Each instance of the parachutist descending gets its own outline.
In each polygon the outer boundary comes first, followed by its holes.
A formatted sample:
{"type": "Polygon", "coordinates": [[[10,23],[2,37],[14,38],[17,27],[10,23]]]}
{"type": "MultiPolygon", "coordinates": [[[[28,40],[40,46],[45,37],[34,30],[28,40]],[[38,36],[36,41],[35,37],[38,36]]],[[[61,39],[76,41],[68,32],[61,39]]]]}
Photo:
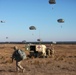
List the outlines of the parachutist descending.
{"type": "MultiPolygon", "coordinates": [[[[64,23],[64,20],[62,19],[58,19],[57,22],[62,23],[64,23]]],[[[61,27],[62,29],[62,24],[61,27]]]]}
{"type": "MultiPolygon", "coordinates": [[[[49,0],[49,4],[56,4],[56,1],[54,0],[49,0]]],[[[52,6],[52,11],[54,9],[52,6]]]]}
{"type": "MultiPolygon", "coordinates": [[[[36,30],[36,27],[34,26],[30,26],[29,29],[32,30],[36,30]]],[[[33,32],[32,35],[34,35],[33,32]]]]}

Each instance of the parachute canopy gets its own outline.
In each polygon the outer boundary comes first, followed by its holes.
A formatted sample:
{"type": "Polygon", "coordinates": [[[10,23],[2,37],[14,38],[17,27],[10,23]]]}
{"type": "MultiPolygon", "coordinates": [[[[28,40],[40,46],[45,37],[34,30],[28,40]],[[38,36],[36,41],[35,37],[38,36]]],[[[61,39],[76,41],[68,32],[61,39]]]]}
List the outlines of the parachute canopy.
{"type": "Polygon", "coordinates": [[[29,29],[32,30],[36,30],[36,27],[34,26],[30,26],[29,29]]]}
{"type": "Polygon", "coordinates": [[[64,21],[65,20],[61,19],[56,20],[60,23],[64,23],[64,21]]]}
{"type": "Polygon", "coordinates": [[[40,41],[40,39],[37,39],[37,41],[40,41]]]}
{"type": "Polygon", "coordinates": [[[4,23],[6,22],[1,20],[0,23],[4,23]]]}
{"type": "Polygon", "coordinates": [[[5,38],[8,39],[8,37],[5,38]]]}
{"type": "Polygon", "coordinates": [[[49,4],[56,4],[56,1],[54,0],[49,0],[49,4]]]}

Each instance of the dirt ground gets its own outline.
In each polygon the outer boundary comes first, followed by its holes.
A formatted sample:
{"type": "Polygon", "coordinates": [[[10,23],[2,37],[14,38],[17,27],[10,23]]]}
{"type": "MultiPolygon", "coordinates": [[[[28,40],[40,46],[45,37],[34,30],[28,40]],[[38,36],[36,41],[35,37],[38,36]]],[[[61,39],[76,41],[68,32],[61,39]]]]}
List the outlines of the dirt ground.
{"type": "MultiPolygon", "coordinates": [[[[14,50],[13,49],[14,46],[18,46],[20,49],[24,50],[27,55],[29,54],[28,51],[25,50],[25,44],[0,44],[0,75],[76,75],[76,44],[58,44],[56,45],[55,43],[54,47],[55,51],[54,58],[50,57],[46,58],[28,58],[27,60],[23,60],[22,65],[25,69],[25,72],[24,73],[20,72],[17,73],[15,67],[16,67],[15,64],[15,60],[12,64],[11,60],[11,56],[14,50]]],[[[50,44],[46,44],[47,47],[50,47],[50,44]]]]}

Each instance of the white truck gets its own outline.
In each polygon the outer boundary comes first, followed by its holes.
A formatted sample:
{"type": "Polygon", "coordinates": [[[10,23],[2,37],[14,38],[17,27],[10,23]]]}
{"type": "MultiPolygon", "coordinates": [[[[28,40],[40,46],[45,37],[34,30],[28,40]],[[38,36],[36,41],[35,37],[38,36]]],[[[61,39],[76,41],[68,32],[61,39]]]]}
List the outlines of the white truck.
{"type": "Polygon", "coordinates": [[[30,53],[30,57],[46,57],[46,45],[40,44],[29,44],[27,45],[26,46],[26,51],[27,49],[30,53]]]}

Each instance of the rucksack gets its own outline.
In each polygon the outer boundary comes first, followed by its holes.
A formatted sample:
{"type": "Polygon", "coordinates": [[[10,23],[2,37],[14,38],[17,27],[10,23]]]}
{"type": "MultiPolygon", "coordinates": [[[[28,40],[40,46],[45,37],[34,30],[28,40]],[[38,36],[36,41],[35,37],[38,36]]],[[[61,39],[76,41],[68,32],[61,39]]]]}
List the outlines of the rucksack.
{"type": "Polygon", "coordinates": [[[20,57],[22,60],[26,59],[26,55],[24,51],[22,50],[18,50],[18,53],[20,57]]]}

